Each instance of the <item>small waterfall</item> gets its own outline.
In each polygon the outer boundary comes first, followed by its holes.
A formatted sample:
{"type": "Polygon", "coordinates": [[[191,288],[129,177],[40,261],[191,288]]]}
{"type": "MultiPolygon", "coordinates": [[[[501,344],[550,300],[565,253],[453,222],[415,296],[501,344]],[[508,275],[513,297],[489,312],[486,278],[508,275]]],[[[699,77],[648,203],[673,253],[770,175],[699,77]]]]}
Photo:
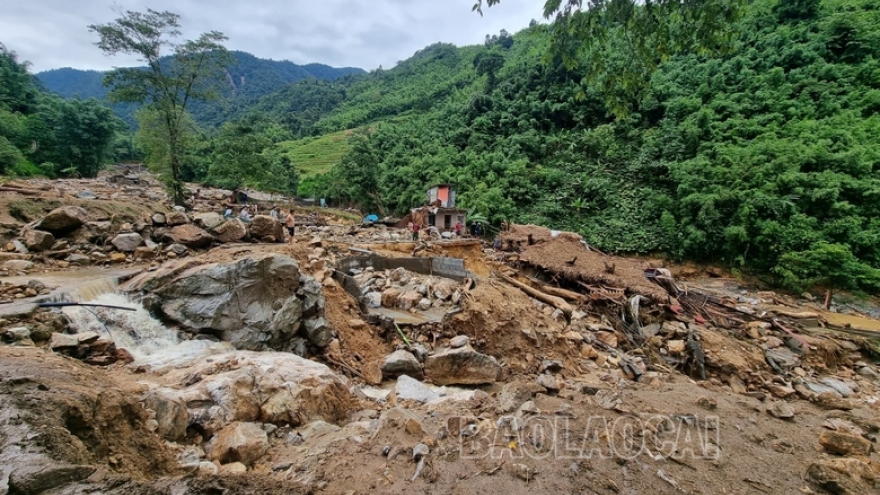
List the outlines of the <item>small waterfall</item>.
{"type": "MultiPolygon", "coordinates": [[[[79,332],[96,332],[113,340],[117,346],[127,349],[137,360],[171,348],[180,343],[175,331],[168,328],[158,321],[138,303],[134,303],[124,296],[114,293],[105,292],[80,302],[137,308],[135,312],[109,308],[93,307],[68,307],[63,310],[79,332]]],[[[100,289],[96,287],[87,287],[83,294],[100,289]]]]}
{"type": "Polygon", "coordinates": [[[155,373],[161,373],[174,368],[186,366],[201,356],[224,353],[234,350],[230,344],[223,342],[214,342],[207,340],[180,340],[174,330],[168,328],[156,319],[138,302],[134,302],[125,296],[117,293],[118,283],[113,277],[85,282],[72,293],[69,293],[58,299],[68,301],[135,308],[135,312],[109,308],[76,306],[66,307],[62,310],[70,320],[72,325],[79,332],[95,332],[114,341],[117,347],[127,349],[135,359],[135,364],[146,367],[155,373]]]}

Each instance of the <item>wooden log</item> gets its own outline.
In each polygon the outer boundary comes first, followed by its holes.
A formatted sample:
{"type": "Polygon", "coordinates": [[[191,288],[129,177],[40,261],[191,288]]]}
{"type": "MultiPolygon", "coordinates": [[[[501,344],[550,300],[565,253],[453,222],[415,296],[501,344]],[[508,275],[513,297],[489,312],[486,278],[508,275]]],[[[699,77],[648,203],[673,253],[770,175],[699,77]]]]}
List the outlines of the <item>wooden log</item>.
{"type": "Polygon", "coordinates": [[[7,186],[0,186],[0,192],[12,192],[24,195],[31,196],[36,196],[40,194],[40,192],[31,190],[21,189],[16,188],[7,186]]]}
{"type": "Polygon", "coordinates": [[[498,276],[511,285],[518,288],[532,297],[563,311],[567,315],[571,315],[573,309],[564,299],[546,293],[525,284],[503,274],[498,274],[498,276]]]}
{"type": "Polygon", "coordinates": [[[589,300],[587,296],[576,292],[561,288],[543,285],[540,289],[548,294],[556,296],[582,304],[585,304],[589,300]]]}

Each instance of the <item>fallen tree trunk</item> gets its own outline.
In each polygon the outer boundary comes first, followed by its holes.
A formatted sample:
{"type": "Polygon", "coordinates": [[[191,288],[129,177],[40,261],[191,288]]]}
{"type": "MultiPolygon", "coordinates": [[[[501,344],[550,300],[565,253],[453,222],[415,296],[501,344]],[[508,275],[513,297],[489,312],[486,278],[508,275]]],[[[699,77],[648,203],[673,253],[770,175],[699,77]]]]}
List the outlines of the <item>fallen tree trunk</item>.
{"type": "Polygon", "coordinates": [[[0,187],[0,192],[11,192],[18,193],[23,195],[32,196],[36,196],[40,194],[40,192],[31,190],[23,189],[7,186],[0,187]]]}
{"type": "Polygon", "coordinates": [[[544,292],[551,295],[561,297],[568,300],[574,301],[581,304],[585,304],[589,298],[582,294],[565,289],[545,285],[540,288],[544,292]]]}
{"type": "Polygon", "coordinates": [[[573,309],[564,299],[546,293],[525,284],[503,274],[496,274],[501,278],[508,283],[518,288],[527,294],[542,302],[557,308],[567,315],[571,315],[573,309]]]}

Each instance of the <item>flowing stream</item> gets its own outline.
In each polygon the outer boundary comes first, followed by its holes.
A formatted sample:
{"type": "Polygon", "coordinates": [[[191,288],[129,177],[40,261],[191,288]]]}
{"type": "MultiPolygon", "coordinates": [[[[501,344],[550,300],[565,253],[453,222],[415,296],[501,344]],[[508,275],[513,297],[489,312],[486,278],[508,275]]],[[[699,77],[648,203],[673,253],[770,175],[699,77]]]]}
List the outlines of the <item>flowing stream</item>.
{"type": "Polygon", "coordinates": [[[136,365],[145,365],[155,372],[186,365],[201,356],[229,351],[233,349],[229,344],[202,340],[181,340],[174,329],[169,328],[155,318],[139,303],[133,301],[126,296],[116,293],[118,285],[112,278],[87,282],[66,295],[68,300],[85,303],[135,308],[135,312],[110,308],[74,306],[63,308],[64,312],[77,332],[95,332],[114,341],[117,347],[126,349],[134,356],[136,365]]]}

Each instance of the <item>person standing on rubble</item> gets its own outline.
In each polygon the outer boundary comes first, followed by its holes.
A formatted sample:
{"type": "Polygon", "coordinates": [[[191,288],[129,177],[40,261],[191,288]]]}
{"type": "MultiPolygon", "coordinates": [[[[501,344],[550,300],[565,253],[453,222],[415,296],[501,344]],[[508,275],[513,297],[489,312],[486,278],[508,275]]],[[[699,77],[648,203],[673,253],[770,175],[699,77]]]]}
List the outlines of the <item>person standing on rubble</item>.
{"type": "Polygon", "coordinates": [[[415,222],[414,221],[412,228],[412,240],[417,242],[419,234],[420,228],[420,227],[419,223],[415,222]]]}
{"type": "Polygon", "coordinates": [[[460,222],[456,222],[455,226],[454,227],[455,235],[460,238],[462,230],[462,226],[460,222]]]}
{"type": "Polygon", "coordinates": [[[289,243],[292,244],[294,243],[295,229],[295,217],[292,208],[287,214],[284,223],[290,237],[289,243]]]}

